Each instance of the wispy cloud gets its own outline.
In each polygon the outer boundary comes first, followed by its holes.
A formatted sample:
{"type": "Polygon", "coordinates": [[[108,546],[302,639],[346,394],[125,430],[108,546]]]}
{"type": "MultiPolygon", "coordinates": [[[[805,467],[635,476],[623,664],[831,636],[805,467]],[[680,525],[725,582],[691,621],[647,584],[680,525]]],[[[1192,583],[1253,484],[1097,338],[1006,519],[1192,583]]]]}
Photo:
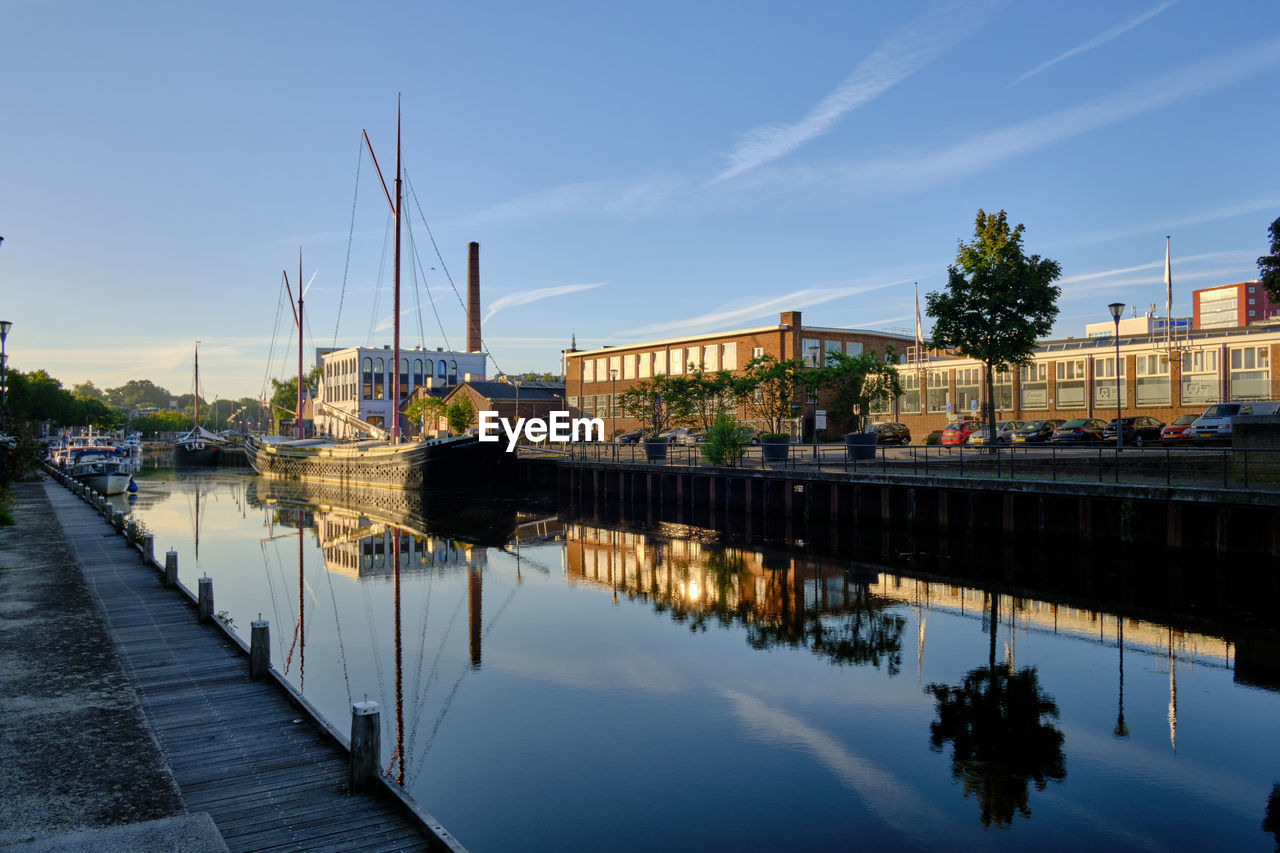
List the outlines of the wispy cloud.
{"type": "Polygon", "coordinates": [[[1177,0],[1170,0],[1136,17],[1118,25],[1083,43],[1074,47],[1028,71],[1007,85],[1006,88],[1010,88],[1070,57],[1096,48],[1110,41],[1159,14],[1177,2],[1177,0]]]}
{"type": "MultiPolygon", "coordinates": [[[[1107,278],[1150,269],[1161,269],[1161,274],[1156,278],[1162,281],[1164,263],[1163,252],[1161,257],[1151,262],[1133,266],[1063,277],[1056,283],[1060,285],[1073,284],[1107,278]]],[[[1231,250],[1192,255],[1174,258],[1175,276],[1177,266],[1207,260],[1225,260],[1249,263],[1253,258],[1253,253],[1248,250],[1231,250]]]]}
{"type": "Polygon", "coordinates": [[[782,157],[829,131],[841,117],[873,100],[932,61],[950,46],[966,37],[981,24],[997,4],[953,2],[915,19],[869,55],[832,91],[820,101],[799,121],[764,125],[748,131],[738,143],[730,156],[728,165],[712,182],[727,180],[782,157]]]}
{"type": "Polygon", "coordinates": [[[911,279],[905,279],[900,281],[858,284],[831,288],[807,288],[749,302],[736,301],[709,313],[642,327],[619,333],[625,335],[645,335],[690,329],[711,330],[722,328],[727,324],[765,317],[783,310],[798,310],[842,298],[905,283],[911,279]]]}
{"type": "Polygon", "coordinates": [[[1280,192],[1274,191],[1254,198],[1237,201],[1211,208],[1202,208],[1183,216],[1125,226],[1110,227],[1089,232],[1064,240],[1050,241],[1049,246],[1071,246],[1088,245],[1152,234],[1160,235],[1173,234],[1176,252],[1178,230],[1280,208],[1280,192]]]}
{"type": "Polygon", "coordinates": [[[482,322],[487,322],[497,313],[503,309],[554,297],[601,287],[606,282],[598,282],[590,284],[578,284],[557,286],[526,291],[511,294],[501,297],[490,304],[482,322]]]}
{"type": "Polygon", "coordinates": [[[977,173],[1064,140],[1148,113],[1185,99],[1198,96],[1259,73],[1280,61],[1280,37],[1240,48],[1102,98],[979,135],[936,152],[914,157],[886,159],[848,165],[837,171],[810,170],[807,174],[778,175],[774,178],[793,185],[801,180],[830,187],[838,176],[851,183],[876,183],[897,190],[906,187],[917,189],[960,176],[977,173]]]}
{"type": "Polygon", "coordinates": [[[622,219],[635,219],[648,215],[681,190],[682,182],[674,177],[664,176],[641,180],[606,179],[568,184],[524,195],[483,209],[465,217],[459,222],[459,226],[473,226],[534,219],[552,215],[571,215],[586,212],[602,214],[622,219]]]}

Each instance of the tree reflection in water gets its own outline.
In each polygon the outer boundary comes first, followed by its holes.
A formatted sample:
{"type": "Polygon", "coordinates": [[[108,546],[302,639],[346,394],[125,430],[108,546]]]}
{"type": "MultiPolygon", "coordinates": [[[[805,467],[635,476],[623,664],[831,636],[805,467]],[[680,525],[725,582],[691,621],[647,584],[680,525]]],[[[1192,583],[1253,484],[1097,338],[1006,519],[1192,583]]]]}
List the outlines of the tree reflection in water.
{"type": "Polygon", "coordinates": [[[1275,784],[1268,799],[1262,829],[1266,832],[1272,833],[1276,840],[1276,849],[1280,852],[1280,784],[1275,784]]]}
{"type": "Polygon", "coordinates": [[[1044,718],[1058,718],[1056,703],[1041,689],[1034,666],[1014,672],[1011,666],[995,663],[995,636],[998,624],[997,599],[992,596],[991,637],[988,666],[971,670],[958,685],[931,684],[925,689],[936,699],[938,718],[930,727],[930,748],[938,753],[948,741],[953,745],[952,776],[961,782],[966,799],[972,793],[977,797],[982,825],[1010,826],[1016,813],[1030,818],[1028,783],[1034,780],[1037,790],[1044,790],[1048,781],[1062,782],[1066,775],[1062,733],[1044,718]]]}

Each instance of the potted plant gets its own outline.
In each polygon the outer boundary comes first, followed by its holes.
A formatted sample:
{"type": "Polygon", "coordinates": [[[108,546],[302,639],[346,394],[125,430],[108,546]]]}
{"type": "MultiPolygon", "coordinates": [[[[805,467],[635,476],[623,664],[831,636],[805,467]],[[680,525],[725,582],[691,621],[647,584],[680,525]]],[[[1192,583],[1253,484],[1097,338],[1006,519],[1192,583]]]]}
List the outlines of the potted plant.
{"type": "Polygon", "coordinates": [[[668,439],[659,436],[667,427],[674,413],[679,415],[678,406],[673,406],[671,401],[667,399],[666,386],[667,377],[659,376],[652,380],[638,382],[619,395],[618,404],[623,413],[640,421],[644,432],[644,443],[646,459],[650,461],[661,461],[666,459],[669,445],[668,439]]]}
{"type": "Polygon", "coordinates": [[[760,440],[764,462],[786,461],[791,437],[782,430],[790,420],[797,391],[802,385],[801,375],[803,367],[800,361],[793,359],[779,361],[774,356],[767,354],[750,360],[743,375],[736,384],[734,390],[737,398],[743,400],[751,414],[765,421],[768,431],[761,435],[760,440]]]}

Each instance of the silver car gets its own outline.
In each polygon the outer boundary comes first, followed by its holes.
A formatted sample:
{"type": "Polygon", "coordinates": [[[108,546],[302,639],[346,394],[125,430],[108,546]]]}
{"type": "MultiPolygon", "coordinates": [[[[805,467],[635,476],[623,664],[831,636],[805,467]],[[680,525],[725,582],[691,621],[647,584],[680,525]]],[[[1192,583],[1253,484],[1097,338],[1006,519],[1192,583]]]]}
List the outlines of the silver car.
{"type": "MultiPolygon", "coordinates": [[[[1007,420],[996,423],[996,444],[1011,444],[1013,432],[1024,425],[1023,421],[1007,420]]],[[[989,427],[984,425],[968,437],[966,443],[970,445],[988,444],[989,427]]]]}

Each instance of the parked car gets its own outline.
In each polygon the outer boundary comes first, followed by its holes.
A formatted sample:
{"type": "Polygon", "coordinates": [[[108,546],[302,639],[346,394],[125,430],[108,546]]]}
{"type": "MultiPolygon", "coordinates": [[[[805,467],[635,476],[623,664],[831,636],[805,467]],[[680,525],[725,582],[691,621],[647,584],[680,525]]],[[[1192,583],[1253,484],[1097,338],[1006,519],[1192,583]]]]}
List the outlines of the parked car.
{"type": "Polygon", "coordinates": [[[1193,441],[1200,443],[1230,442],[1232,435],[1233,421],[1236,416],[1255,415],[1271,415],[1280,412],[1280,404],[1276,401],[1254,401],[1245,403],[1227,403],[1211,406],[1192,423],[1190,430],[1193,441]]]}
{"type": "Polygon", "coordinates": [[[909,429],[906,425],[895,422],[879,422],[869,424],[864,428],[864,432],[877,434],[877,445],[900,445],[905,446],[911,444],[911,437],[909,429]]]}
{"type": "MultiPolygon", "coordinates": [[[[1023,426],[1025,422],[1013,420],[1007,420],[996,423],[996,444],[1010,444],[1014,431],[1023,426]]],[[[972,445],[977,445],[989,443],[988,438],[989,429],[988,425],[984,424],[970,435],[966,443],[972,445]]]]}
{"type": "Polygon", "coordinates": [[[643,431],[638,429],[617,435],[614,441],[619,444],[630,444],[639,443],[643,436],[643,431]]]}
{"type": "Polygon", "coordinates": [[[681,443],[684,437],[692,431],[690,427],[677,427],[659,433],[658,438],[664,439],[671,444],[681,443]]]}
{"type": "Polygon", "coordinates": [[[1013,444],[1021,444],[1044,443],[1048,442],[1052,435],[1054,430],[1066,422],[1062,419],[1042,419],[1025,423],[1013,432],[1012,437],[1013,444]]]}
{"type": "Polygon", "coordinates": [[[693,429],[678,438],[678,443],[685,444],[695,444],[705,442],[707,435],[707,430],[703,429],[693,429]]]}
{"type": "Polygon", "coordinates": [[[942,445],[962,445],[972,433],[981,427],[981,423],[975,419],[962,419],[948,424],[943,432],[941,441],[942,445]]]}
{"type": "Polygon", "coordinates": [[[1163,427],[1160,433],[1160,442],[1170,444],[1190,444],[1193,437],[1190,430],[1191,426],[1199,416],[1194,414],[1187,414],[1179,417],[1173,422],[1163,427]]]}
{"type": "Polygon", "coordinates": [[[1050,438],[1051,443],[1099,443],[1103,441],[1102,432],[1106,425],[1104,421],[1094,418],[1088,419],[1076,419],[1067,421],[1055,429],[1050,438]]]}
{"type": "MultiPolygon", "coordinates": [[[[1161,429],[1165,424],[1152,416],[1122,417],[1124,443],[1140,447],[1146,443],[1159,441],[1161,429]]],[[[1116,419],[1112,419],[1105,426],[1103,432],[1103,440],[1115,443],[1117,435],[1116,419]]]]}

